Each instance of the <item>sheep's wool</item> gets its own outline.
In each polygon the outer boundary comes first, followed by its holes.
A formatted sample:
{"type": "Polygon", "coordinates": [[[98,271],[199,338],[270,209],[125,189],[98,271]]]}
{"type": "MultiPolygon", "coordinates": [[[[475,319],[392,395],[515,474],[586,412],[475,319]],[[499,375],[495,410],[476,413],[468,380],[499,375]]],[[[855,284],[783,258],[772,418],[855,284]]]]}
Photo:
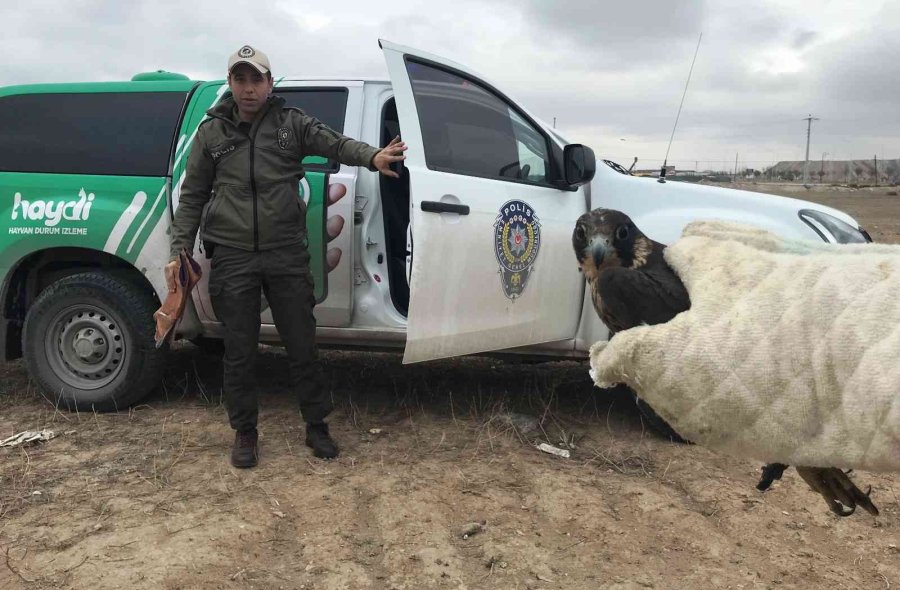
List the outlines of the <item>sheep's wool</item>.
{"type": "Polygon", "coordinates": [[[686,439],[733,455],[764,461],[816,467],[856,468],[877,471],[900,470],[900,246],[873,245],[843,246],[787,240],[752,227],[720,222],[698,222],[688,226],[679,240],[665,250],[665,258],[684,282],[692,300],[691,308],[663,325],[634,327],[591,349],[592,377],[601,388],[623,382],[632,388],[686,439]]]}

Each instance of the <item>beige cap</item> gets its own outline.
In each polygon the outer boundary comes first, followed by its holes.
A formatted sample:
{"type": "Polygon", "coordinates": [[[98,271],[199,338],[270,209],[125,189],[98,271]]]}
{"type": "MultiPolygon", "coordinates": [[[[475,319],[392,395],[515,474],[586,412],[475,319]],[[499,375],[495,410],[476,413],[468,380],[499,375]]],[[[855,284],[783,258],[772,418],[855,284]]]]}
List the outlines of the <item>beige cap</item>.
{"type": "Polygon", "coordinates": [[[262,52],[246,44],[228,58],[228,72],[230,73],[237,64],[245,63],[253,67],[262,74],[270,72],[270,65],[267,56],[262,52]]]}

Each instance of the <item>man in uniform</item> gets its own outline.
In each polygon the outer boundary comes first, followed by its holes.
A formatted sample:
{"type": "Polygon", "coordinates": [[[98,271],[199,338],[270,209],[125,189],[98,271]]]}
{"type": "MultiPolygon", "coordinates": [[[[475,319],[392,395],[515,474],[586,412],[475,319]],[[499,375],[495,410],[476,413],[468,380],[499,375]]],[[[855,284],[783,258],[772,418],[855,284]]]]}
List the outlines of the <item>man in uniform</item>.
{"type": "Polygon", "coordinates": [[[315,344],[314,292],[307,247],[306,206],[299,196],[299,182],[305,173],[300,160],[307,155],[322,156],[396,177],[389,165],[404,160],[405,145],[397,138],[381,150],[342,135],[298,109],[284,107],[284,99],[272,95],[273,81],[268,57],[252,46],[243,46],[228,60],[228,82],[232,95],[208,110],[209,118],[199,126],[191,151],[172,228],[171,257],[165,271],[168,286],[173,292],[181,248],[192,252],[198,230],[211,262],[209,293],[215,314],[225,326],[224,395],[231,426],[236,432],[230,460],[235,467],[254,467],[258,461],[258,398],[251,379],[258,345],[262,290],[272,312],[275,324],[288,353],[292,386],[297,390],[301,413],[306,422],[306,443],[317,457],[331,459],[339,454],[324,419],[333,409],[315,344]]]}

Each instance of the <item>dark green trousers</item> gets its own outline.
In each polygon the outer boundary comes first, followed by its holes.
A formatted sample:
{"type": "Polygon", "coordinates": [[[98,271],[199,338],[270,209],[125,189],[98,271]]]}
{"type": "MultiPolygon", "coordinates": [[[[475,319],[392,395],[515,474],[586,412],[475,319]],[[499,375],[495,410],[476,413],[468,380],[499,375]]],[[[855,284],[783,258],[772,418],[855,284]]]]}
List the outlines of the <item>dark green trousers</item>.
{"type": "Polygon", "coordinates": [[[314,286],[309,267],[309,254],[305,246],[299,245],[256,252],[242,250],[219,245],[215,246],[211,264],[209,291],[214,312],[225,328],[225,343],[223,392],[231,426],[239,432],[256,428],[258,416],[258,395],[254,377],[254,369],[260,330],[261,293],[264,293],[271,310],[277,330],[288,354],[291,384],[297,395],[302,416],[308,422],[321,422],[333,408],[329,392],[325,389],[325,382],[315,340],[316,325],[313,310],[315,303],[314,286]]]}

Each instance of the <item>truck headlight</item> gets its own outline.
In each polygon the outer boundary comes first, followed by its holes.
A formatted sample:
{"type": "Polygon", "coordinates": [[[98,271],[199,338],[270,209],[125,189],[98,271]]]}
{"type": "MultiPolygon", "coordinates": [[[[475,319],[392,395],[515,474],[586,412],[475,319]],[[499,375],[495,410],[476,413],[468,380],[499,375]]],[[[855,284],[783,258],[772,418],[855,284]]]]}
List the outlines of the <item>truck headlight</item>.
{"type": "Polygon", "coordinates": [[[820,211],[809,209],[799,210],[798,216],[817,233],[824,241],[842,244],[872,242],[871,237],[861,228],[855,228],[851,225],[831,215],[820,211]]]}

